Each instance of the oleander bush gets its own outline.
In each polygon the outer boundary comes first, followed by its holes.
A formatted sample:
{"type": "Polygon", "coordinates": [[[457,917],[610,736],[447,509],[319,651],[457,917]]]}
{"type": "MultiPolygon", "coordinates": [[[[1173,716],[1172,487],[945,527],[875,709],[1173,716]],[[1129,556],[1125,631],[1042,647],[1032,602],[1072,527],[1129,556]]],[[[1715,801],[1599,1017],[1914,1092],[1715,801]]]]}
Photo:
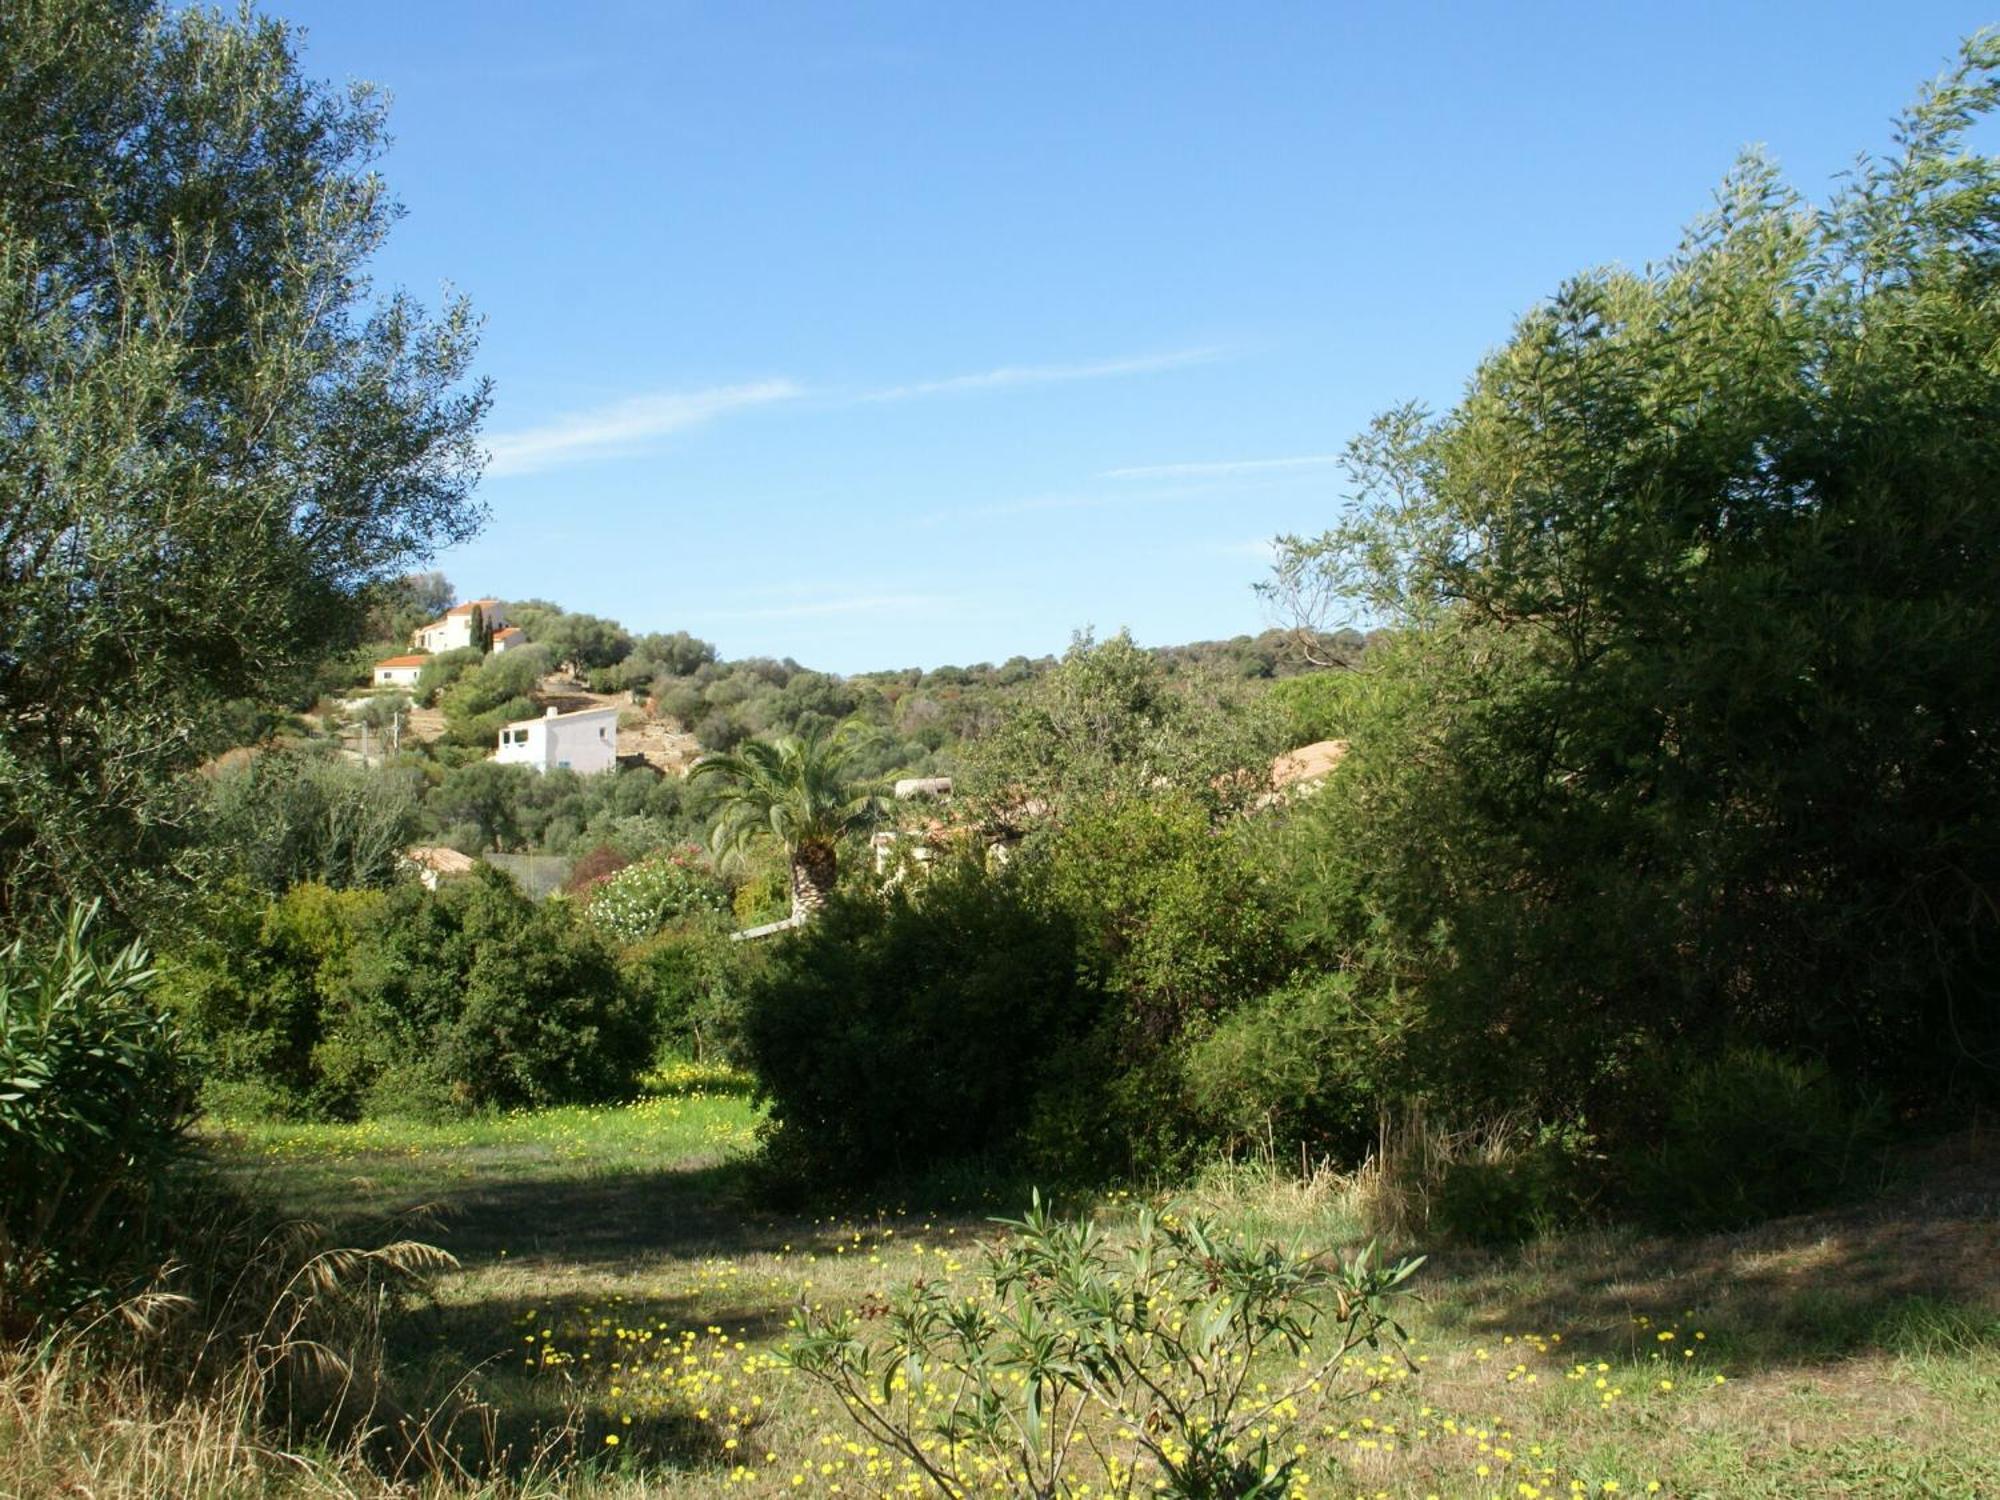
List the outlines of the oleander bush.
{"type": "Polygon", "coordinates": [[[0,951],[0,1341],[22,1336],[38,1319],[121,1297],[156,1241],[158,1202],[192,1110],[191,1078],[177,1026],[153,999],[154,970],[137,942],[117,946],[96,929],[97,906],[75,907],[55,935],[36,944],[20,937],[0,951]]]}
{"type": "Polygon", "coordinates": [[[729,894],[697,849],[683,848],[658,854],[608,875],[589,890],[586,897],[589,920],[616,943],[629,944],[643,941],[677,919],[729,911],[729,894]]]}

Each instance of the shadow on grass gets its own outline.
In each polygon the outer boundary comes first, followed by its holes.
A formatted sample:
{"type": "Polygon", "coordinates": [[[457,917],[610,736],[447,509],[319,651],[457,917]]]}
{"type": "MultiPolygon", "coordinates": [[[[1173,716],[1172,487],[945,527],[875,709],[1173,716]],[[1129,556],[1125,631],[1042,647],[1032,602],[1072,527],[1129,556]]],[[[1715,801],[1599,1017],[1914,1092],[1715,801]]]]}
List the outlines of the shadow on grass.
{"type": "Polygon", "coordinates": [[[1783,1218],[1734,1233],[1653,1239],[1627,1229],[1574,1234],[1501,1254],[1447,1253],[1435,1264],[1433,1284],[1447,1287],[1431,1309],[1434,1323],[1476,1335],[1561,1332],[1565,1350],[1576,1359],[1645,1359],[1660,1347],[1659,1332],[1676,1326],[1676,1349],[1701,1330],[1706,1361],[1736,1373],[1826,1363],[1868,1353],[1912,1358],[2000,1355],[2000,1202],[1990,1176],[1981,1184],[1948,1174],[1932,1181],[1944,1190],[1882,1199],[1838,1212],[1783,1218]]]}

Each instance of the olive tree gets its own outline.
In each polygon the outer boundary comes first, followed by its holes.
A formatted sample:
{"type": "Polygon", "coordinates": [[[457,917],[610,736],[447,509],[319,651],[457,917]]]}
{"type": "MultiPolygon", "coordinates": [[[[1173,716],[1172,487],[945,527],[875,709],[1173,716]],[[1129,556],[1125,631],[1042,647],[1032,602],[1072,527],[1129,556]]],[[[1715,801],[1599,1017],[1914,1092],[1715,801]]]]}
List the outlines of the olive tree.
{"type": "Polygon", "coordinates": [[[402,293],[375,294],[367,264],[400,211],[371,166],[385,141],[383,101],[364,85],[338,92],[302,77],[286,24],[133,0],[23,0],[0,9],[0,460],[0,923],[28,917],[44,903],[98,891],[128,907],[177,859],[194,806],[177,781],[198,756],[204,723],[225,699],[257,696],[357,634],[371,591],[476,529],[477,429],[489,397],[469,376],[475,322],[461,301],[432,314],[402,293]]]}

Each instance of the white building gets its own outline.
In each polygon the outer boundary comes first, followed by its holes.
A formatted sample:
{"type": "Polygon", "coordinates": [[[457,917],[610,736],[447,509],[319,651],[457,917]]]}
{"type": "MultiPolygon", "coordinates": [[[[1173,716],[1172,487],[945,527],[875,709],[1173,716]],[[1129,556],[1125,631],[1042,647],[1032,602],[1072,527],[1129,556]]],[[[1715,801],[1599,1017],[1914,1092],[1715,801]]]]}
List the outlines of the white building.
{"type": "Polygon", "coordinates": [[[507,624],[499,600],[483,599],[452,606],[444,615],[414,631],[411,640],[412,649],[435,654],[475,646],[478,630],[496,631],[507,624]]]}
{"type": "Polygon", "coordinates": [[[423,667],[431,659],[422,653],[392,657],[376,663],[373,669],[373,684],[378,687],[388,686],[414,688],[423,667]]]}
{"type": "Polygon", "coordinates": [[[526,764],[543,773],[553,769],[567,769],[586,775],[612,770],[616,765],[618,708],[608,707],[561,713],[551,707],[543,718],[513,722],[500,729],[495,759],[501,763],[526,764]]]}
{"type": "Polygon", "coordinates": [[[501,654],[514,647],[526,644],[526,639],[519,626],[506,626],[492,632],[490,649],[493,654],[501,654]]]}

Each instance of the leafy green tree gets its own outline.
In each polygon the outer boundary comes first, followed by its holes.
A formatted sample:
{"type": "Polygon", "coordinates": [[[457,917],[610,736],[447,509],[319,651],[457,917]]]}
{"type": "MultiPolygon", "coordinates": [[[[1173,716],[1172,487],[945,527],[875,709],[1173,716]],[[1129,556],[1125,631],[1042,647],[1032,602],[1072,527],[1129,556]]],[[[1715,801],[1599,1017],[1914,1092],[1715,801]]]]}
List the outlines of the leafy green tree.
{"type": "Polygon", "coordinates": [[[1591,1107],[1594,1126],[1668,1042],[1715,1048],[1736,1037],[1829,1059],[1842,1077],[1895,1081],[1925,1092],[2000,1068],[2000,844],[1992,814],[2000,798],[2000,363],[2000,159],[1974,149],[2000,98],[2000,36],[1982,34],[1901,121],[1893,156],[1864,160],[1825,206],[1807,204],[1761,158],[1746,159],[1671,260],[1647,272],[1599,271],[1572,279],[1481,366],[1462,404],[1440,417],[1407,406],[1387,413],[1351,449],[1356,506],[1323,537],[1285,539],[1275,591],[1298,605],[1334,599],[1395,628],[1356,716],[1353,755],[1308,813],[1298,897],[1332,951],[1416,1002],[1414,1054],[1459,1097],[1591,1107]]]}
{"type": "Polygon", "coordinates": [[[484,657],[442,691],[439,700],[446,722],[446,736],[450,743],[489,750],[503,724],[534,716],[539,712],[532,697],[551,660],[549,649],[538,644],[484,657]]]}
{"type": "Polygon", "coordinates": [[[653,634],[642,637],[635,643],[635,651],[658,665],[666,675],[678,677],[688,676],[701,667],[718,661],[717,649],[713,644],[692,636],[687,631],[676,631],[668,634],[653,634]]]}
{"type": "Polygon", "coordinates": [[[472,830],[479,848],[503,851],[521,840],[521,806],[530,799],[537,773],[527,766],[482,759],[451,769],[428,800],[434,815],[448,827],[461,824],[472,830]]]}
{"type": "Polygon", "coordinates": [[[442,572],[433,570],[406,574],[376,588],[371,595],[365,630],[368,640],[393,642],[402,650],[416,629],[442,615],[457,597],[454,587],[442,572]]]}
{"type": "Polygon", "coordinates": [[[179,783],[224,701],[263,694],[358,632],[370,590],[476,528],[477,427],[489,401],[483,384],[466,385],[475,321],[461,302],[433,317],[404,295],[373,296],[367,266],[398,211],[371,168],[384,143],[382,100],[364,87],[336,94],[300,76],[286,24],[136,0],[43,0],[0,10],[0,419],[0,922],[14,922],[82,893],[132,905],[184,846],[198,802],[179,783]]]}
{"type": "Polygon", "coordinates": [[[633,640],[617,622],[582,613],[562,613],[540,621],[530,633],[532,640],[549,648],[554,660],[572,673],[583,673],[616,665],[632,651],[633,640]]]}
{"type": "Polygon", "coordinates": [[[1218,816],[1241,809],[1268,786],[1266,767],[1280,746],[1279,719],[1262,707],[1200,673],[1175,676],[1157,655],[1142,649],[1124,631],[1100,643],[1081,633],[1056,669],[1037,680],[992,732],[968,746],[964,790],[995,824],[1059,823],[1074,811],[1117,799],[1172,791],[1199,799],[1218,816]]]}
{"type": "Polygon", "coordinates": [[[415,836],[419,823],[418,775],[393,768],[369,769],[303,753],[270,752],[258,755],[247,767],[219,772],[213,785],[207,841],[217,862],[273,896],[300,882],[317,881],[336,888],[388,885],[396,877],[398,856],[415,836]]]}
{"type": "Polygon", "coordinates": [[[714,842],[719,849],[763,838],[773,839],[785,849],[790,865],[793,921],[806,922],[825,905],[837,882],[839,846],[843,840],[875,824],[881,813],[881,797],[848,777],[849,737],[810,729],[802,735],[770,741],[747,741],[737,751],[703,756],[690,770],[691,781],[718,781],[722,815],[714,829],[714,842]]]}

